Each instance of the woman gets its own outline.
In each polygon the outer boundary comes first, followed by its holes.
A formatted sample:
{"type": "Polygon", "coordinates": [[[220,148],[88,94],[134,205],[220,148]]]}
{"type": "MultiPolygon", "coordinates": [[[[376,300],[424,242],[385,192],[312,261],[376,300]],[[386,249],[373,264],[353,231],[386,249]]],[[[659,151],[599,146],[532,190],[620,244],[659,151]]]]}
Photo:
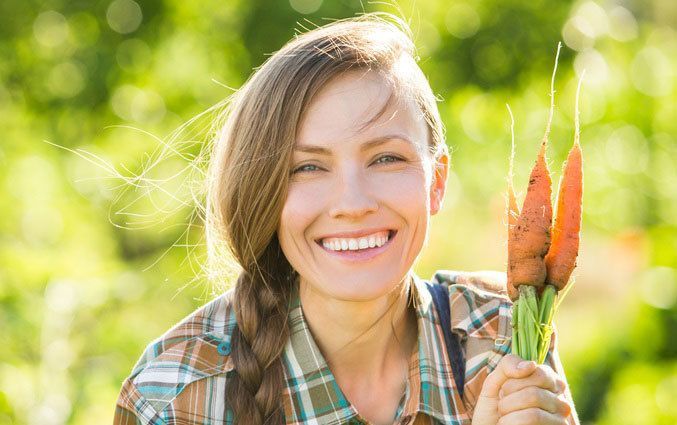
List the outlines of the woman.
{"type": "Polygon", "coordinates": [[[150,345],[122,387],[116,411],[115,424],[280,424],[400,423],[431,424],[570,424],[578,422],[553,343],[547,365],[539,366],[510,355],[510,303],[499,274],[437,273],[430,283],[420,280],[411,269],[426,241],[430,216],[439,212],[444,197],[449,159],[435,97],[415,60],[414,46],[405,27],[371,14],[330,24],[297,37],[266,61],[230,101],[224,126],[211,154],[206,221],[211,260],[216,263],[228,249],[242,268],[233,289],[201,308],[150,345]]]}

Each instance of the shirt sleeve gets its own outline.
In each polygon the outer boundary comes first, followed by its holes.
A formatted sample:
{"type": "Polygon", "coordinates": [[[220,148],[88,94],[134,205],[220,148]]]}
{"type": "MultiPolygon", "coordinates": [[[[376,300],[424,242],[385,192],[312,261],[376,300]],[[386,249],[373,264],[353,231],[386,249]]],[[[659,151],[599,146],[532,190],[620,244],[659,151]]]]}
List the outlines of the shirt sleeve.
{"type": "Polygon", "coordinates": [[[116,405],[115,414],[113,422],[113,425],[141,425],[142,423],[134,413],[119,405],[116,405]]]}
{"type": "Polygon", "coordinates": [[[113,422],[114,425],[165,425],[164,421],[158,417],[157,413],[153,407],[138,390],[131,379],[127,378],[124,382],[115,407],[115,414],[113,422]]]}

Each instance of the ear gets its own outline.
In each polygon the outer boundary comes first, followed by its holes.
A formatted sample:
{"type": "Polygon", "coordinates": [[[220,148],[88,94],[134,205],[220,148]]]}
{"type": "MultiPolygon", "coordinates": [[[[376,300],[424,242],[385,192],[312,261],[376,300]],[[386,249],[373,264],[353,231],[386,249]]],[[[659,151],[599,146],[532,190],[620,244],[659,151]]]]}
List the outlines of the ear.
{"type": "Polygon", "coordinates": [[[441,208],[445,194],[447,181],[449,162],[449,157],[448,153],[444,152],[436,159],[433,165],[433,175],[430,190],[430,211],[431,215],[437,214],[441,208]]]}

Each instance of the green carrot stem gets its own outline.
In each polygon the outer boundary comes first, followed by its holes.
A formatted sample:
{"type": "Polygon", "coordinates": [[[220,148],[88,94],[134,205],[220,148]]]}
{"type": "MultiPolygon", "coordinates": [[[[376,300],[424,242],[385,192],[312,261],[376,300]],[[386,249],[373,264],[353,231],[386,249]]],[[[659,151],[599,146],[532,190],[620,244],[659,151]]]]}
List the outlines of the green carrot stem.
{"type": "Polygon", "coordinates": [[[552,332],[552,321],[556,307],[557,289],[552,285],[546,285],[541,296],[539,314],[539,324],[541,332],[541,338],[538,347],[538,361],[541,365],[545,360],[545,358],[549,349],[552,332]]]}
{"type": "Polygon", "coordinates": [[[528,319],[528,306],[526,301],[521,293],[520,293],[518,305],[519,309],[518,317],[519,321],[517,322],[518,332],[519,339],[518,337],[519,356],[524,359],[527,359],[528,355],[528,332],[526,328],[527,324],[526,323],[528,319]]]}
{"type": "Polygon", "coordinates": [[[540,301],[539,316],[539,320],[541,324],[549,323],[552,317],[553,309],[555,300],[557,293],[556,288],[552,285],[546,285],[546,286],[541,295],[540,301]]]}
{"type": "Polygon", "coordinates": [[[536,361],[543,365],[548,352],[553,331],[552,322],[555,312],[559,304],[557,289],[551,285],[547,284],[539,298],[535,286],[523,285],[518,288],[519,296],[513,306],[512,328],[513,326],[512,352],[524,359],[536,361]]]}
{"type": "Polygon", "coordinates": [[[551,339],[552,331],[552,327],[548,325],[545,325],[542,327],[543,331],[543,337],[540,342],[538,358],[538,363],[542,364],[544,363],[548,353],[551,339]]]}
{"type": "Polygon", "coordinates": [[[536,288],[532,286],[528,286],[526,291],[530,318],[529,322],[530,326],[530,343],[529,350],[530,348],[529,359],[535,361],[538,357],[538,345],[540,337],[540,324],[538,320],[538,302],[536,288]]]}
{"type": "Polygon", "coordinates": [[[518,331],[521,335],[519,342],[521,357],[527,360],[532,360],[536,361],[538,358],[538,343],[539,345],[540,324],[538,318],[538,302],[535,287],[528,285],[523,285],[519,287],[519,303],[520,307],[518,320],[518,331]]]}
{"type": "Polygon", "coordinates": [[[513,303],[512,312],[512,331],[511,352],[516,355],[519,355],[518,332],[519,306],[518,308],[519,299],[513,303]]]}

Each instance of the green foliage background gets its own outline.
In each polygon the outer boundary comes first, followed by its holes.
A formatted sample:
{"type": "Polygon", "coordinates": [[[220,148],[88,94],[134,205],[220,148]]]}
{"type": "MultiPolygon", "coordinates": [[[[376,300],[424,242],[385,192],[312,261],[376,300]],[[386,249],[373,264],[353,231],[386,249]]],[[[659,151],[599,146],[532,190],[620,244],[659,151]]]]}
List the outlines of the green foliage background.
{"type": "Polygon", "coordinates": [[[585,180],[582,247],[575,286],[557,316],[560,351],[583,424],[674,424],[677,420],[677,191],[677,94],[675,82],[677,3],[669,0],[615,0],[575,1],[516,0],[400,1],[401,13],[388,4],[362,4],[357,0],[195,0],[94,1],[76,0],[11,0],[0,3],[0,362],[0,424],[86,424],[110,422],[119,388],[146,344],[203,303],[212,295],[200,268],[204,258],[204,238],[190,202],[190,161],[204,140],[210,116],[197,121],[177,138],[178,153],[163,156],[162,144],[175,128],[226,97],[297,31],[365,11],[382,10],[410,17],[423,69],[437,95],[453,156],[449,192],[443,211],[435,218],[429,244],[415,268],[421,277],[429,277],[435,269],[505,269],[504,193],[510,142],[510,121],[504,103],[509,103],[516,117],[516,189],[522,193],[545,125],[551,71],[558,40],[564,41],[556,83],[556,111],[548,157],[555,181],[572,140],[575,86],[583,69],[587,70],[580,101],[585,180]]]}

